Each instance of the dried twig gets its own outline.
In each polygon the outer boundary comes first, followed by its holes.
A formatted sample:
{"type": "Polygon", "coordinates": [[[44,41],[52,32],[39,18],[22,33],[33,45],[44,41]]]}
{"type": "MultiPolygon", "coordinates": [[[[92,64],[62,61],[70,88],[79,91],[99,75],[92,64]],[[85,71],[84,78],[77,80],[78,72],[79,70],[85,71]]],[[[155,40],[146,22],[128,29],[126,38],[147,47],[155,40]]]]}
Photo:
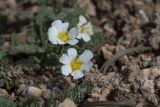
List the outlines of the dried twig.
{"type": "Polygon", "coordinates": [[[153,48],[147,47],[133,47],[135,48],[131,48],[126,50],[121,51],[117,53],[111,58],[102,65],[104,66],[102,66],[100,71],[104,74],[105,74],[110,66],[117,60],[121,57],[127,54],[131,54],[130,53],[144,51],[150,50],[153,48]]]}
{"type": "Polygon", "coordinates": [[[119,107],[135,107],[135,105],[129,102],[119,101],[101,101],[99,102],[93,102],[84,104],[82,107],[108,107],[113,106],[116,107],[114,106],[119,107]]]}

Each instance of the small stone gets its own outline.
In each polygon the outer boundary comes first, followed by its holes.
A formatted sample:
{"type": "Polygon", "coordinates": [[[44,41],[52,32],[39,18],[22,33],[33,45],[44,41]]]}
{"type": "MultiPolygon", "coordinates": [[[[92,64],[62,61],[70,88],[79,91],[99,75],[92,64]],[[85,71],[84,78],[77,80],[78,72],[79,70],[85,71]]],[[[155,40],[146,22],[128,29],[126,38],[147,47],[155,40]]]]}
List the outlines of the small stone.
{"type": "Polygon", "coordinates": [[[106,96],[102,95],[100,95],[99,100],[100,101],[106,101],[106,96]]]}
{"type": "Polygon", "coordinates": [[[112,35],[116,33],[115,32],[113,28],[112,28],[107,24],[104,25],[104,30],[110,34],[108,35],[112,35]]]}
{"type": "Polygon", "coordinates": [[[106,44],[105,46],[107,50],[113,53],[115,51],[116,47],[113,45],[106,44]]]}
{"type": "Polygon", "coordinates": [[[95,87],[93,90],[99,94],[101,93],[102,89],[98,87],[95,87]]]}
{"type": "Polygon", "coordinates": [[[96,92],[92,92],[91,95],[93,98],[99,98],[99,94],[96,92]]]}
{"type": "Polygon", "coordinates": [[[4,89],[0,89],[0,96],[9,96],[8,92],[4,89]]]}
{"type": "Polygon", "coordinates": [[[10,44],[10,42],[5,42],[2,47],[2,49],[7,50],[11,47],[10,44]]]}
{"type": "Polygon", "coordinates": [[[107,50],[105,46],[104,46],[100,49],[102,49],[103,57],[106,59],[108,59],[112,57],[114,55],[109,51],[107,50]]]}
{"type": "Polygon", "coordinates": [[[47,89],[43,89],[42,93],[42,97],[46,99],[49,99],[51,94],[51,90],[47,89]]]}
{"type": "Polygon", "coordinates": [[[117,51],[115,52],[118,52],[122,50],[123,50],[127,49],[123,46],[122,45],[118,45],[115,50],[117,51]]]}
{"type": "Polygon", "coordinates": [[[75,103],[71,100],[67,98],[68,99],[66,99],[61,103],[57,106],[59,107],[77,107],[75,103]]]}
{"type": "Polygon", "coordinates": [[[153,80],[143,80],[145,81],[141,82],[141,86],[142,84],[141,89],[144,94],[154,94],[155,92],[154,88],[154,84],[153,80]]]}
{"type": "Polygon", "coordinates": [[[30,86],[27,91],[28,94],[35,97],[40,97],[42,94],[42,90],[36,87],[30,86]]]}

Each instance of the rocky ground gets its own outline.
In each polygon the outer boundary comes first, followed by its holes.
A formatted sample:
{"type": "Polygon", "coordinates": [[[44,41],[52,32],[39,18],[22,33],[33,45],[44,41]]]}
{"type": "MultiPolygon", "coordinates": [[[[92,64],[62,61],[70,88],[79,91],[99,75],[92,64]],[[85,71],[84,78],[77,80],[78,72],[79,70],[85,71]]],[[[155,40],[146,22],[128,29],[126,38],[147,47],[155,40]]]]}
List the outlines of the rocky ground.
{"type": "Polygon", "coordinates": [[[104,60],[109,60],[113,55],[121,50],[124,50],[130,48],[141,46],[148,46],[153,48],[153,51],[149,51],[144,53],[137,53],[126,55],[118,59],[108,70],[105,75],[100,73],[99,67],[100,69],[102,65],[97,59],[97,64],[91,72],[87,74],[89,79],[93,81],[95,86],[91,95],[91,96],[95,98],[87,99],[92,101],[95,100],[103,101],[107,99],[107,100],[112,101],[130,101],[136,104],[137,107],[153,107],[153,105],[156,107],[160,106],[159,104],[160,100],[159,73],[160,75],[159,62],[159,51],[160,41],[159,43],[160,37],[160,17],[159,19],[160,13],[160,2],[157,0],[129,0],[125,1],[121,0],[118,1],[114,0],[86,0],[86,4],[81,0],[79,0],[80,6],[86,8],[86,13],[91,20],[98,25],[101,26],[106,34],[106,44],[102,46],[99,51],[103,56],[104,60]],[[87,2],[90,2],[90,6],[91,7],[87,6],[87,2]]]}
{"type": "MultiPolygon", "coordinates": [[[[86,73],[84,80],[90,80],[94,83],[94,87],[86,100],[90,102],[99,101],[116,101],[131,102],[137,106],[135,107],[160,107],[160,51],[159,53],[160,45],[160,1],[158,0],[89,0],[70,0],[67,5],[73,8],[80,7],[85,10],[85,16],[95,25],[101,27],[105,34],[105,39],[104,43],[96,52],[96,56],[94,60],[95,64],[91,71],[86,73]],[[118,53],[122,50],[124,51],[128,49],[134,48],[135,47],[150,47],[153,49],[146,51],[132,52],[121,57],[116,60],[103,74],[101,68],[106,61],[112,60],[114,54],[118,53]]],[[[7,96],[14,100],[20,99],[27,94],[30,94],[34,96],[39,97],[42,101],[47,100],[50,96],[51,90],[53,85],[58,87],[64,90],[75,86],[76,82],[69,77],[64,77],[53,71],[56,71],[55,67],[49,70],[44,72],[44,68],[36,63],[33,68],[34,72],[26,72],[23,67],[15,64],[10,67],[9,72],[5,78],[0,78],[0,95],[7,96]],[[7,84],[13,84],[9,87],[7,87],[6,82],[7,80],[7,84]],[[28,87],[33,90],[28,92],[28,87]],[[40,88],[35,88],[38,86],[40,88]],[[65,82],[65,86],[63,85],[65,82]]],[[[32,25],[32,21],[39,5],[36,0],[24,0],[24,2],[17,0],[1,0],[0,5],[1,18],[0,27],[1,31],[0,32],[1,36],[5,38],[6,41],[1,45],[2,49],[7,50],[10,48],[10,39],[11,33],[15,32],[20,34],[19,41],[22,43],[26,41],[25,33],[30,26],[32,25]],[[6,13],[10,14],[8,18],[7,22],[5,22],[6,19],[2,17],[6,13]]],[[[62,6],[60,2],[55,0],[53,4],[53,8],[57,6],[56,11],[60,11],[62,6]]],[[[19,60],[19,57],[14,58],[19,60]]],[[[25,57],[25,55],[20,57],[25,57]]]]}

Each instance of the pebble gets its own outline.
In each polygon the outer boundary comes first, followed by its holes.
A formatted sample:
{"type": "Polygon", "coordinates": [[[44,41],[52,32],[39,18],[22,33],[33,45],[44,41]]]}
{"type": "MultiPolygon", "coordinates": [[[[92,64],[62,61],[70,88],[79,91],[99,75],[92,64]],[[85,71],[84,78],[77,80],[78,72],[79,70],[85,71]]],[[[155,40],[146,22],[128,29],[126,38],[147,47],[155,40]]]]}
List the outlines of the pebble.
{"type": "Polygon", "coordinates": [[[0,87],[0,96],[9,96],[8,92],[4,89],[1,89],[0,87]]]}
{"type": "Polygon", "coordinates": [[[28,88],[27,93],[32,96],[36,97],[40,97],[42,94],[42,90],[40,88],[31,86],[29,87],[28,88]]]}
{"type": "Polygon", "coordinates": [[[75,103],[71,100],[67,98],[68,99],[66,99],[61,103],[57,106],[59,107],[77,107],[75,103]]]}

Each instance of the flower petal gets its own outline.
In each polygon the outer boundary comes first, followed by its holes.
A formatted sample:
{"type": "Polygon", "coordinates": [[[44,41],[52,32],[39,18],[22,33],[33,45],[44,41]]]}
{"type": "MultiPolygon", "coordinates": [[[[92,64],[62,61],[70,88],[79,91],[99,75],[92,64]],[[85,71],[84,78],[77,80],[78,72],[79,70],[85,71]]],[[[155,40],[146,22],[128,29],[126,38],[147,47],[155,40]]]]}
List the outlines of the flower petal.
{"type": "Polygon", "coordinates": [[[56,20],[54,21],[53,21],[51,25],[52,27],[56,27],[60,25],[62,25],[62,21],[60,20],[56,20]]]}
{"type": "Polygon", "coordinates": [[[89,71],[93,65],[93,62],[89,62],[89,63],[84,64],[82,68],[84,70],[89,71]]]}
{"type": "Polygon", "coordinates": [[[61,28],[57,30],[60,32],[67,32],[68,26],[69,28],[69,23],[67,22],[65,23],[63,23],[61,27],[59,27],[61,28]]]}
{"type": "Polygon", "coordinates": [[[71,39],[68,43],[68,44],[73,45],[77,44],[78,42],[78,40],[76,39],[72,40],[71,39]]]}
{"type": "Polygon", "coordinates": [[[68,22],[64,23],[63,24],[61,20],[54,20],[56,21],[52,22],[51,26],[56,28],[58,31],[59,32],[66,32],[68,28],[69,24],[68,22]]]}
{"type": "Polygon", "coordinates": [[[76,38],[78,34],[78,28],[75,27],[73,28],[69,31],[69,34],[71,38],[72,39],[76,38]]]}
{"type": "Polygon", "coordinates": [[[52,22],[51,26],[54,27],[59,31],[58,29],[60,29],[62,25],[62,21],[60,20],[56,20],[52,22]]]}
{"type": "Polygon", "coordinates": [[[82,71],[75,71],[70,74],[73,76],[73,79],[78,79],[83,77],[84,75],[82,71]]]}
{"type": "Polygon", "coordinates": [[[50,42],[54,44],[57,44],[57,37],[58,33],[55,27],[50,27],[48,30],[48,37],[50,42]]]}
{"type": "Polygon", "coordinates": [[[79,33],[77,37],[79,39],[81,39],[84,34],[83,33],[79,33]]]}
{"type": "Polygon", "coordinates": [[[59,62],[61,62],[63,64],[69,64],[71,60],[70,59],[68,55],[64,54],[63,53],[59,60],[59,62]]]}
{"type": "Polygon", "coordinates": [[[85,50],[87,51],[83,51],[85,52],[81,54],[78,59],[82,61],[84,64],[90,62],[91,58],[93,58],[93,53],[89,50],[85,50]]]}
{"type": "Polygon", "coordinates": [[[87,42],[91,40],[91,37],[87,34],[83,34],[82,37],[85,42],[87,42]]]}
{"type": "Polygon", "coordinates": [[[59,39],[57,39],[57,43],[63,45],[66,43],[64,42],[59,39]]]}
{"type": "Polygon", "coordinates": [[[82,15],[79,17],[79,21],[78,26],[82,25],[86,23],[87,23],[87,19],[83,16],[82,15]]]}
{"type": "Polygon", "coordinates": [[[76,57],[77,57],[77,50],[73,48],[70,48],[67,50],[69,58],[72,59],[76,57]]]}
{"type": "Polygon", "coordinates": [[[62,74],[66,76],[68,76],[72,71],[70,66],[68,65],[63,65],[61,68],[62,74]]]}
{"type": "Polygon", "coordinates": [[[89,28],[88,29],[87,33],[90,35],[93,35],[93,27],[91,23],[89,21],[85,26],[87,27],[85,28],[89,28]]]}

